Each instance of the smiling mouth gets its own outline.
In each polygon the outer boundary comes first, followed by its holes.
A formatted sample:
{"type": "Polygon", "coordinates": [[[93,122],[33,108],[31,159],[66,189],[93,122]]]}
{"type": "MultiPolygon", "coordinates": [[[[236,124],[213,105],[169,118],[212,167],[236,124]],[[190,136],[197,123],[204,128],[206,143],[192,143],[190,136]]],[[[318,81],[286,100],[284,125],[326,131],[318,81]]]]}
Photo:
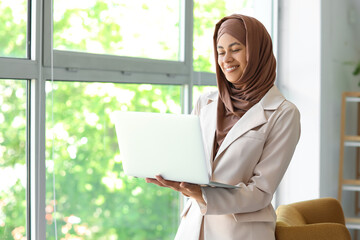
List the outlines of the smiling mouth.
{"type": "Polygon", "coordinates": [[[234,66],[226,68],[225,69],[227,72],[231,72],[235,70],[235,69],[239,67],[239,65],[235,66],[234,66]]]}

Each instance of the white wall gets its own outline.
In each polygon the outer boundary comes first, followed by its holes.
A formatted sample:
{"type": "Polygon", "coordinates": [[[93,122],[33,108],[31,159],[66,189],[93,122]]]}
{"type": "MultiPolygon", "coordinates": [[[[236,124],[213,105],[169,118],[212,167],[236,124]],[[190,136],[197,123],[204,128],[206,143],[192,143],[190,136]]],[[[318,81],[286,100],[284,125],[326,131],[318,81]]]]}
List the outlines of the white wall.
{"type": "MultiPolygon", "coordinates": [[[[360,0],[307,0],[303,1],[291,0],[279,0],[279,22],[278,31],[279,35],[278,72],[278,85],[286,97],[297,105],[301,113],[302,129],[302,136],[290,166],[279,188],[277,195],[277,205],[322,197],[332,197],[337,198],[340,132],[341,94],[345,91],[360,91],[360,87],[356,86],[360,79],[352,75],[355,66],[344,63],[351,61],[356,62],[360,60],[360,0]]],[[[342,205],[346,215],[353,213],[354,195],[348,194],[343,195],[342,205]]],[[[344,170],[345,175],[353,175],[355,164],[353,159],[345,159],[346,166],[344,170]]],[[[354,154],[348,153],[352,150],[347,149],[346,154],[354,159],[354,154]]],[[[357,124],[354,118],[350,123],[357,124]]]]}
{"type": "MultiPolygon", "coordinates": [[[[291,164],[279,188],[277,195],[277,204],[283,204],[321,197],[337,197],[339,150],[341,92],[346,91],[360,91],[357,83],[359,79],[352,76],[354,65],[346,65],[345,62],[360,60],[360,0],[307,0],[303,1],[291,0],[279,0],[279,23],[278,30],[279,34],[278,73],[277,84],[286,97],[297,105],[301,113],[302,129],[302,135],[291,164]]],[[[343,205],[347,205],[346,199],[343,205]]]]}
{"type": "Polygon", "coordinates": [[[302,130],[301,137],[289,168],[277,192],[277,205],[315,198],[319,197],[320,181],[319,177],[320,155],[320,87],[321,79],[320,75],[321,51],[320,52],[321,35],[320,0],[279,0],[279,21],[278,32],[279,36],[278,49],[278,79],[276,83],[286,98],[296,104],[300,111],[302,130]]]}
{"type": "Polygon", "coordinates": [[[355,66],[343,64],[349,61],[360,61],[360,1],[356,0],[330,0],[322,2],[322,62],[321,73],[322,77],[321,88],[321,165],[320,180],[320,196],[324,197],[328,196],[337,197],[338,174],[339,154],[341,97],[342,91],[360,91],[354,76],[351,76],[355,66]]]}

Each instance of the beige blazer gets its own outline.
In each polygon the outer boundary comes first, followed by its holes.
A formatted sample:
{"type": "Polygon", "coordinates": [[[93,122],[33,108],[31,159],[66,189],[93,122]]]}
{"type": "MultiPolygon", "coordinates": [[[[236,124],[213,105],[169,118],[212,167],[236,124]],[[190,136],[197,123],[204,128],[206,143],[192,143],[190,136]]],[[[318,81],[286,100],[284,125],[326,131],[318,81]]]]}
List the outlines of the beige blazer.
{"type": "Polygon", "coordinates": [[[211,158],[216,127],[216,120],[218,93],[214,92],[203,95],[198,100],[193,113],[199,116],[210,170],[211,180],[239,186],[241,188],[233,189],[202,187],[203,196],[206,202],[206,206],[200,206],[194,199],[189,199],[184,208],[180,225],[175,240],[196,240],[200,239],[213,240],[241,239],[252,240],[260,240],[275,239],[274,235],[276,215],[271,204],[272,197],[282,178],[289,164],[300,136],[300,114],[295,105],[285,99],[275,85],[268,92],[259,102],[255,105],[234,125],[225,138],[213,161],[211,158]]]}

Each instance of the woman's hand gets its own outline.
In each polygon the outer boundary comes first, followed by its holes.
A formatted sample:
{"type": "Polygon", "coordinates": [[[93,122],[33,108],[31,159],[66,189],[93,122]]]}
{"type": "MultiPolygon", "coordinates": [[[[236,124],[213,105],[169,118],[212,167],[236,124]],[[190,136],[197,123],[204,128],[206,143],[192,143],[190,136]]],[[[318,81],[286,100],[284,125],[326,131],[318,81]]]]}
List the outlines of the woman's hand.
{"type": "Polygon", "coordinates": [[[147,183],[152,183],[157,185],[161,187],[165,187],[170,188],[176,191],[180,192],[185,196],[193,198],[199,202],[199,203],[206,204],[202,196],[202,193],[201,188],[199,185],[183,182],[179,182],[166,180],[159,175],[158,175],[154,177],[156,178],[147,178],[145,179],[147,183]]]}

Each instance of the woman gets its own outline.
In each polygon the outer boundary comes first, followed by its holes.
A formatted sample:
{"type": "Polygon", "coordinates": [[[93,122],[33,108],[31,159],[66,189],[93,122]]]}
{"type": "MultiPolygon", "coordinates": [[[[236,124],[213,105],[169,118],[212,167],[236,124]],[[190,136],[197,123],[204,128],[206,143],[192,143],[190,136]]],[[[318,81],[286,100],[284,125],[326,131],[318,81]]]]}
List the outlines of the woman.
{"type": "Polygon", "coordinates": [[[171,188],[182,193],[190,198],[183,210],[181,223],[175,239],[188,240],[194,239],[219,240],[235,239],[258,240],[274,240],[276,216],[271,201],[274,193],[288,167],[300,135],[300,115],[297,107],[285,99],[274,85],[276,73],[276,61],[272,51],[272,44],[271,39],[264,26],[254,18],[242,15],[233,14],[220,20],[215,27],[214,42],[218,91],[202,95],[197,103],[193,113],[200,117],[201,125],[206,145],[208,158],[211,162],[212,170],[211,175],[213,181],[240,186],[235,189],[204,187],[188,183],[168,181],[159,176],[154,179],[146,178],[147,182],[171,188]]]}

